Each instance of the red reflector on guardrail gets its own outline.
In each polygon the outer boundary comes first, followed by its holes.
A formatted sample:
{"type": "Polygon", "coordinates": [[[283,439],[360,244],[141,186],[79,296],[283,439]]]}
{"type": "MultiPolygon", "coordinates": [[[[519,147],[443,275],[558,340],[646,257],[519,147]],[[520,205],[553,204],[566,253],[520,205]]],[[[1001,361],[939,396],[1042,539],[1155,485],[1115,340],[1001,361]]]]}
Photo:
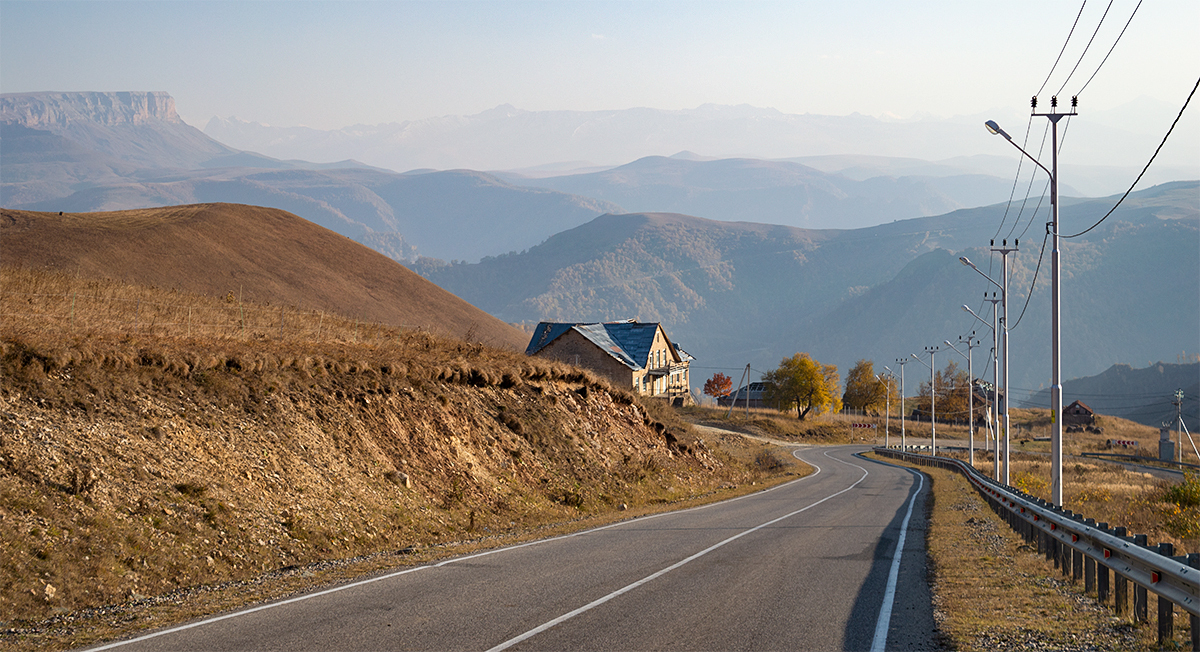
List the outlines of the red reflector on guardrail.
{"type": "Polygon", "coordinates": [[[1078,540],[1078,536],[1074,534],[1071,535],[1072,542],[1077,542],[1078,540]]]}
{"type": "Polygon", "coordinates": [[[1033,517],[1033,518],[1035,522],[1041,519],[1040,518],[1037,514],[1034,514],[1033,517]]]}
{"type": "Polygon", "coordinates": [[[1151,582],[1154,583],[1158,583],[1160,580],[1160,576],[1159,572],[1153,571],[1151,573],[1151,582]]]}
{"type": "Polygon", "coordinates": [[[1052,523],[1050,524],[1050,528],[1052,531],[1056,529],[1056,524],[1052,523]]]}
{"type": "Polygon", "coordinates": [[[1103,555],[1105,559],[1107,559],[1111,557],[1112,552],[1108,549],[1104,549],[1103,551],[1103,555]]]}

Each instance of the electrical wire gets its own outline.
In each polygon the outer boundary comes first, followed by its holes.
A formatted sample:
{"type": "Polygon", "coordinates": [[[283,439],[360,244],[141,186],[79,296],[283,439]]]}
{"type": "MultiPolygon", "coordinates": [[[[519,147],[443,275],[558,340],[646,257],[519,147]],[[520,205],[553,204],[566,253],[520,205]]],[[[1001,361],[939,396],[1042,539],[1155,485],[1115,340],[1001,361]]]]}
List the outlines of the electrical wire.
{"type": "Polygon", "coordinates": [[[1044,254],[1049,233],[1047,233],[1044,237],[1039,256],[1038,262],[1029,292],[1027,295],[1025,304],[1017,321],[1012,327],[1005,329],[1009,332],[1013,332],[1020,323],[1029,305],[1037,280],[1044,254]]]}
{"type": "Polygon", "coordinates": [[[1040,95],[1053,74],[1071,38],[1086,5],[1086,0],[1084,0],[1065,42],[1054,64],[1048,74],[1042,85],[1039,89],[1037,95],[1040,95]]]}
{"type": "Polygon", "coordinates": [[[1139,0],[1128,20],[1110,49],[1092,75],[1076,94],[1076,98],[1083,93],[1083,92],[1103,66],[1110,56],[1136,14],[1143,0],[1139,0]]]}
{"type": "Polygon", "coordinates": [[[1097,25],[1096,29],[1088,42],[1071,72],[1064,81],[1058,92],[1054,95],[1060,95],[1078,68],[1093,42],[1095,37],[1103,23],[1112,5],[1113,0],[1110,1],[1097,25]]]}
{"type": "Polygon", "coordinates": [[[1078,233],[1064,237],[1069,239],[1081,236],[1089,232],[1098,226],[1108,218],[1121,204],[1129,195],[1147,171],[1167,141],[1183,114],[1198,88],[1200,88],[1200,79],[1198,79],[1192,90],[1189,94],[1176,118],[1144,168],[1128,189],[1110,210],[1103,217],[1090,227],[1078,233]]]}

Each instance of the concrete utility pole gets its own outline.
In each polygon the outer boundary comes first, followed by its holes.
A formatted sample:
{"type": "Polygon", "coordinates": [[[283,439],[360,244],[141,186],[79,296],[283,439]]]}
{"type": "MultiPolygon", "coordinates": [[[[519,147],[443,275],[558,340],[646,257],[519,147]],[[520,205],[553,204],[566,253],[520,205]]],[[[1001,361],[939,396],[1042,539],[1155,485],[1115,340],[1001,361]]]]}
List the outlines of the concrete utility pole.
{"type": "MultiPolygon", "coordinates": [[[[935,355],[939,348],[935,346],[933,347],[925,347],[925,352],[930,354],[931,359],[928,365],[931,371],[931,444],[931,455],[936,457],[936,370],[935,355]]],[[[917,360],[923,364],[926,364],[915,354],[910,354],[912,358],[917,360]]]]}
{"type": "MultiPolygon", "coordinates": [[[[1050,122],[1052,134],[1052,169],[1048,169],[1035,158],[1018,145],[993,121],[988,121],[984,124],[991,133],[1002,135],[1005,139],[1050,176],[1052,222],[1048,225],[1052,237],[1051,322],[1052,349],[1051,419],[1052,432],[1051,469],[1051,491],[1053,505],[1062,507],[1062,437],[1063,433],[1062,412],[1061,343],[1060,242],[1057,157],[1058,153],[1057,123],[1063,118],[1076,115],[1077,97],[1071,97],[1071,112],[1061,113],[1057,111],[1057,96],[1051,96],[1051,113],[1036,113],[1038,99],[1035,95],[1031,101],[1032,115],[1047,118],[1050,122]]],[[[1006,395],[1006,437],[1008,424],[1007,408],[1008,400],[1006,395]]],[[[1005,376],[1009,372],[1005,364],[1005,376]]],[[[1007,358],[1007,345],[1004,352],[1007,358]]]]}
{"type": "Polygon", "coordinates": [[[974,385],[972,362],[972,352],[974,347],[979,345],[979,341],[974,338],[974,330],[967,337],[959,337],[959,343],[966,343],[969,352],[965,355],[947,339],[943,342],[960,355],[966,358],[968,362],[968,391],[969,453],[969,464],[974,468],[974,441],[975,423],[973,407],[974,385]]]}
{"type": "Polygon", "coordinates": [[[901,380],[900,391],[900,404],[902,449],[907,453],[905,423],[905,407],[904,400],[905,396],[904,383],[904,365],[908,362],[907,358],[899,358],[895,361],[901,368],[900,376],[901,380]]]}
{"type": "MultiPolygon", "coordinates": [[[[1002,254],[1002,283],[998,283],[988,275],[979,270],[977,266],[964,256],[959,257],[960,262],[971,268],[1000,289],[1003,312],[1002,325],[999,329],[1003,351],[1004,413],[1004,447],[1003,451],[1004,465],[1004,485],[1010,485],[1010,448],[1009,444],[1010,436],[1010,397],[1008,389],[1009,377],[1008,314],[1007,310],[1008,254],[1016,251],[1017,241],[1014,241],[1014,248],[1009,248],[1005,239],[1000,247],[995,247],[993,240],[991,251],[1002,254]]],[[[999,389],[997,389],[997,400],[999,400],[999,389]]],[[[963,306],[970,312],[970,308],[963,306]]]]}
{"type": "Polygon", "coordinates": [[[889,367],[883,366],[888,373],[882,378],[877,374],[875,378],[885,384],[885,448],[890,448],[889,430],[890,410],[890,396],[892,372],[889,367]]]}

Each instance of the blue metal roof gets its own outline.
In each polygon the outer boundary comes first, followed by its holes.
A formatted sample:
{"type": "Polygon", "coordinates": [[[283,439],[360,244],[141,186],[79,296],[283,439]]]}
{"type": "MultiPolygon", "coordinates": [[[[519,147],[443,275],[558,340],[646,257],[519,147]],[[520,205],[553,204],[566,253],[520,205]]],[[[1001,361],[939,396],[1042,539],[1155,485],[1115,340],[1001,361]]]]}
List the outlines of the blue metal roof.
{"type": "Polygon", "coordinates": [[[610,323],[583,323],[579,324],[540,322],[526,350],[526,355],[533,355],[570,330],[574,330],[627,366],[635,370],[642,369],[648,360],[655,334],[659,327],[659,323],[642,323],[625,321],[610,323]]]}

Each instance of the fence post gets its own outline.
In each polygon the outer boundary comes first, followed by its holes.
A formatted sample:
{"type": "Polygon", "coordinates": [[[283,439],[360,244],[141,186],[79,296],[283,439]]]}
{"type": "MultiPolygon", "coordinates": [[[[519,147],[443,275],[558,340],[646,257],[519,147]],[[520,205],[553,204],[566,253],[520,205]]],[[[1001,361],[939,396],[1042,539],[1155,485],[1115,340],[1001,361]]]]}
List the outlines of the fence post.
{"type": "MultiPolygon", "coordinates": [[[[1135,583],[1134,586],[1134,620],[1140,622],[1148,622],[1148,597],[1147,588],[1135,583]]],[[[1134,544],[1144,549],[1147,545],[1147,535],[1143,534],[1134,535],[1134,544]]]]}
{"type": "MultiPolygon", "coordinates": [[[[1157,607],[1158,643],[1161,647],[1164,642],[1173,638],[1174,634],[1174,604],[1160,595],[1157,598],[1157,607]]],[[[1163,542],[1158,545],[1158,553],[1168,558],[1173,557],[1174,549],[1171,543],[1163,542]]]]}
{"type": "MultiPolygon", "coordinates": [[[[1128,580],[1120,574],[1114,571],[1115,583],[1115,606],[1116,614],[1120,617],[1128,616],[1128,580]]],[[[1126,537],[1127,528],[1123,526],[1114,527],[1114,535],[1122,538],[1126,537]]]]}

